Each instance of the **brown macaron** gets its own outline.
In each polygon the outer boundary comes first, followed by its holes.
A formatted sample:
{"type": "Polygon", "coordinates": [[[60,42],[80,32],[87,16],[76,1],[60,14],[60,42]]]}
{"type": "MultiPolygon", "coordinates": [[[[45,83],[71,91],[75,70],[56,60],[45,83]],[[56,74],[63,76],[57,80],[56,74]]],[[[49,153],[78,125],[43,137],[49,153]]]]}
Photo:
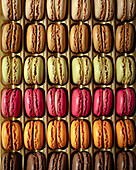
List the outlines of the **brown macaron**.
{"type": "Polygon", "coordinates": [[[135,31],[133,25],[129,23],[125,23],[127,24],[122,25],[124,24],[118,26],[116,30],[116,50],[121,53],[124,52],[131,52],[133,50],[135,41],[134,42],[135,38],[135,31]]]}
{"type": "Polygon", "coordinates": [[[42,24],[34,25],[36,24],[32,24],[27,27],[26,38],[26,47],[28,51],[28,52],[33,53],[40,53],[44,50],[45,44],[45,30],[43,25],[42,24]]]}
{"type": "Polygon", "coordinates": [[[109,26],[104,24],[96,24],[93,28],[93,41],[94,49],[98,52],[102,52],[107,53],[111,51],[112,45],[112,35],[111,30],[109,26]]]}
{"type": "Polygon", "coordinates": [[[19,51],[21,44],[21,26],[18,24],[8,23],[10,24],[4,24],[2,27],[2,50],[5,52],[13,52],[11,53],[17,52],[19,51]]]}
{"type": "Polygon", "coordinates": [[[62,24],[52,24],[50,25],[49,26],[47,32],[47,37],[48,49],[52,52],[56,52],[61,53],[65,51],[66,47],[66,30],[64,25],[62,24]]]}
{"type": "Polygon", "coordinates": [[[89,30],[87,26],[88,25],[83,24],[81,25],[73,25],[71,29],[70,36],[70,45],[71,51],[75,53],[82,52],[87,52],[87,51],[89,48],[89,30]]]}

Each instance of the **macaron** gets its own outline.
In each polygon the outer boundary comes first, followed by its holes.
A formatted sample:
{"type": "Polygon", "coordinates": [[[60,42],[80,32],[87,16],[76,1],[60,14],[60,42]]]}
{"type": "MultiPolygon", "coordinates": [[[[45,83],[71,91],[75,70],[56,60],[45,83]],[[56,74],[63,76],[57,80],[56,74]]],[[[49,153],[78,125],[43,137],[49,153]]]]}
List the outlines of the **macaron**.
{"type": "Polygon", "coordinates": [[[20,116],[21,115],[20,111],[21,113],[21,91],[18,89],[5,89],[7,90],[3,90],[2,94],[1,107],[2,111],[2,115],[5,117],[16,117],[16,118],[20,116]]]}
{"type": "Polygon", "coordinates": [[[128,56],[129,57],[121,56],[119,57],[117,57],[116,64],[116,81],[121,84],[133,84],[135,80],[135,70],[136,70],[135,66],[135,62],[133,58],[128,56]]]}
{"type": "Polygon", "coordinates": [[[28,25],[26,32],[26,47],[28,52],[31,53],[40,53],[44,51],[45,45],[45,29],[43,25],[41,24],[36,24],[38,25],[33,24],[29,24],[31,25],[28,25]]]}
{"type": "Polygon", "coordinates": [[[99,149],[104,148],[104,149],[108,149],[112,147],[113,143],[113,130],[110,122],[107,120],[101,121],[103,120],[97,119],[99,120],[94,121],[93,126],[93,139],[95,147],[99,149]]]}
{"type": "Polygon", "coordinates": [[[93,45],[96,52],[103,53],[101,52],[105,53],[109,53],[111,51],[112,47],[113,40],[112,39],[112,34],[110,26],[109,26],[105,24],[96,24],[93,28],[92,39],[93,37],[93,45]]]}
{"type": "Polygon", "coordinates": [[[99,116],[109,116],[111,112],[113,104],[113,93],[111,89],[109,88],[104,88],[106,89],[98,88],[100,89],[96,89],[96,91],[94,93],[94,98],[93,107],[93,111],[94,115],[99,116]]]}
{"type": "Polygon", "coordinates": [[[44,113],[44,95],[42,89],[27,89],[25,92],[24,98],[25,110],[27,116],[30,117],[42,117],[44,113]]]}
{"type": "Polygon", "coordinates": [[[63,85],[67,83],[68,77],[68,68],[66,60],[64,57],[58,57],[52,56],[48,58],[48,76],[50,83],[54,84],[58,84],[63,85]]]}
{"type": "Polygon", "coordinates": [[[129,151],[126,152],[124,151],[120,152],[118,152],[117,155],[116,163],[117,167],[116,165],[117,170],[125,170],[123,169],[127,170],[127,169],[131,170],[135,170],[136,168],[136,157],[134,153],[135,152],[129,151]]]}
{"type": "Polygon", "coordinates": [[[24,145],[26,149],[31,150],[33,149],[38,150],[42,149],[44,145],[44,126],[42,121],[29,121],[25,124],[24,133],[24,145]]]}
{"type": "Polygon", "coordinates": [[[52,169],[60,170],[58,169],[65,170],[63,169],[67,170],[68,168],[68,157],[66,153],[64,152],[55,152],[51,154],[49,161],[48,170],[54,170],[52,169]]]}
{"type": "Polygon", "coordinates": [[[134,27],[133,25],[129,23],[125,23],[125,24],[118,25],[116,29],[116,40],[115,42],[116,46],[116,50],[121,53],[125,52],[127,53],[132,52],[134,47],[135,41],[135,32],[134,27]]]}
{"type": "Polygon", "coordinates": [[[49,51],[52,52],[63,53],[65,51],[66,47],[66,29],[64,25],[62,24],[50,24],[47,30],[47,42],[49,51]]]}
{"type": "Polygon", "coordinates": [[[42,57],[38,56],[34,57],[30,56],[31,57],[27,57],[26,61],[25,59],[24,68],[24,77],[25,81],[28,85],[35,84],[41,85],[43,83],[44,79],[44,61],[42,57]]]}
{"type": "Polygon", "coordinates": [[[45,7],[45,1],[43,0],[26,0],[25,3],[25,15],[26,19],[28,19],[30,21],[36,20],[38,21],[42,19],[44,15],[45,7]]]}
{"type": "Polygon", "coordinates": [[[29,154],[26,161],[26,170],[45,170],[46,169],[45,162],[45,157],[43,153],[39,152],[33,152],[29,154]]]}
{"type": "Polygon", "coordinates": [[[12,20],[16,21],[14,20],[19,20],[21,17],[21,11],[22,13],[21,8],[22,5],[20,0],[2,0],[1,3],[2,11],[4,19],[8,20],[12,20]]]}
{"type": "Polygon", "coordinates": [[[93,67],[94,79],[95,83],[100,84],[110,84],[112,80],[113,76],[113,65],[112,61],[108,56],[102,57],[98,55],[94,57],[93,62],[93,67]]]}
{"type": "Polygon", "coordinates": [[[47,15],[49,19],[53,21],[57,20],[61,21],[65,18],[66,14],[67,0],[59,0],[61,1],[57,0],[51,1],[52,0],[47,0],[47,15]]]}
{"type": "Polygon", "coordinates": [[[89,19],[90,18],[91,8],[91,1],[89,0],[80,0],[82,1],[76,0],[71,0],[71,15],[72,19],[77,21],[81,20],[84,21],[89,19]]]}
{"type": "Polygon", "coordinates": [[[74,89],[72,92],[71,101],[71,111],[72,115],[76,117],[83,116],[88,116],[89,112],[90,112],[91,104],[91,95],[88,89],[82,89],[76,88],[78,89],[74,89]]]}
{"type": "Polygon", "coordinates": [[[134,145],[135,141],[135,129],[133,124],[131,120],[127,119],[125,120],[120,120],[116,122],[116,134],[117,144],[119,148],[132,147],[134,145]]]}
{"type": "Polygon", "coordinates": [[[85,57],[76,57],[72,59],[71,69],[72,71],[72,80],[74,84],[80,85],[83,84],[81,85],[86,85],[90,83],[92,74],[92,64],[89,58],[84,56],[85,57]]]}
{"type": "Polygon", "coordinates": [[[74,149],[78,149],[80,148],[85,149],[89,147],[90,137],[89,138],[90,134],[90,130],[88,129],[90,129],[87,121],[83,120],[74,120],[73,122],[72,120],[71,127],[71,145],[74,149]]]}
{"type": "Polygon", "coordinates": [[[7,23],[9,24],[4,24],[2,27],[2,40],[1,38],[2,44],[2,48],[3,52],[13,52],[11,53],[19,52],[19,51],[21,47],[21,26],[19,24],[13,23],[7,23]]]}
{"type": "Polygon", "coordinates": [[[54,117],[56,116],[60,117],[64,117],[66,115],[67,109],[67,99],[65,90],[60,88],[56,89],[57,88],[53,88],[49,89],[49,90],[47,94],[47,106],[49,114],[54,117]]]}
{"type": "Polygon", "coordinates": [[[12,85],[10,84],[19,85],[21,83],[22,69],[22,65],[20,57],[16,56],[17,57],[13,57],[11,58],[10,56],[6,56],[2,58],[2,83],[5,85],[12,85]]]}
{"type": "Polygon", "coordinates": [[[2,137],[2,145],[3,149],[8,150],[14,149],[12,150],[17,151],[21,149],[22,145],[22,130],[21,126],[19,122],[12,121],[12,122],[9,120],[5,121],[2,124],[1,135],[2,133],[1,139],[2,137]]]}
{"type": "Polygon", "coordinates": [[[134,18],[136,11],[136,1],[134,0],[126,0],[128,1],[122,0],[117,0],[116,4],[117,2],[117,19],[121,21],[122,22],[126,20],[127,21],[132,20],[134,18]]]}
{"type": "Polygon", "coordinates": [[[13,152],[6,152],[8,153],[4,153],[2,154],[1,165],[1,170],[10,170],[8,169],[12,170],[10,169],[15,170],[22,170],[22,155],[20,153],[16,152],[12,153],[13,152]]]}
{"type": "Polygon", "coordinates": [[[128,88],[124,89],[119,89],[116,94],[116,111],[117,115],[122,116],[130,116],[134,113],[135,107],[135,93],[133,89],[131,88],[128,88]]]}
{"type": "Polygon", "coordinates": [[[114,168],[113,160],[113,156],[111,152],[103,151],[105,152],[99,151],[95,153],[94,160],[94,170],[101,170],[99,169],[103,170],[108,169],[109,170],[113,170],[114,168]]]}
{"type": "Polygon", "coordinates": [[[94,0],[94,15],[97,20],[108,21],[112,19],[114,14],[114,0],[104,0],[106,1],[102,0],[94,0]]]}
{"type": "Polygon", "coordinates": [[[52,149],[60,148],[58,149],[60,149],[65,147],[67,143],[67,134],[66,123],[64,121],[58,120],[59,121],[55,120],[53,120],[49,122],[47,132],[47,140],[48,146],[52,149]]]}
{"type": "Polygon", "coordinates": [[[72,52],[75,53],[84,53],[88,51],[89,49],[89,42],[90,38],[89,37],[90,35],[88,25],[84,24],[80,25],[73,25],[70,32],[70,47],[72,52]]]}

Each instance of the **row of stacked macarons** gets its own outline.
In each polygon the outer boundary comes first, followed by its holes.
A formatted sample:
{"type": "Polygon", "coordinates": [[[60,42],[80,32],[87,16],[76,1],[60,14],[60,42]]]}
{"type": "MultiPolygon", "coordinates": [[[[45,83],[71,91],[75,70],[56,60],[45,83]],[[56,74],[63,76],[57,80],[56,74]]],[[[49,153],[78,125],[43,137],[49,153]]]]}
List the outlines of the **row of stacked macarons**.
{"type": "MultiPolygon", "coordinates": [[[[68,38],[69,40],[71,52],[76,53],[85,53],[89,52],[90,48],[90,40],[91,36],[93,40],[93,48],[95,52],[100,53],[108,53],[112,52],[113,48],[113,42],[115,37],[115,39],[116,51],[120,53],[125,53],[123,52],[129,53],[133,52],[135,47],[135,43],[134,39],[135,35],[135,29],[134,25],[130,23],[118,24],[116,28],[116,35],[113,39],[113,29],[111,25],[109,24],[99,24],[99,23],[94,25],[92,31],[92,35],[91,34],[90,30],[90,26],[87,24],[73,24],[71,27],[69,38],[68,37],[68,33],[67,26],[64,24],[50,24],[47,28],[47,44],[49,52],[54,53],[63,53],[67,51],[68,47],[68,38]]],[[[24,43],[25,51],[29,53],[41,53],[45,51],[46,39],[46,37],[45,28],[43,24],[28,24],[25,28],[25,39],[24,43]]],[[[16,53],[21,51],[22,46],[21,42],[22,36],[21,37],[22,30],[21,25],[16,23],[6,23],[2,25],[2,51],[5,52],[11,52],[16,53]]]]}
{"type": "MultiPolygon", "coordinates": [[[[97,20],[104,21],[108,21],[112,19],[114,15],[116,8],[116,18],[121,21],[131,20],[134,18],[136,9],[136,4],[135,0],[127,0],[127,2],[123,1],[117,0],[116,5],[114,0],[105,0],[107,1],[99,0],[89,0],[83,1],[75,0],[71,0],[71,18],[74,20],[78,21],[80,20],[85,21],[89,19],[91,14],[91,7],[93,2],[94,4],[94,10],[93,8],[94,18],[97,20]]],[[[35,0],[37,1],[30,0],[26,0],[25,3],[25,18],[30,21],[36,20],[36,21],[44,19],[45,15],[45,5],[47,8],[47,15],[50,20],[54,21],[59,20],[59,21],[64,20],[67,18],[67,3],[70,1],[65,0],[61,1],[57,0],[52,1],[48,0],[45,3],[45,0],[35,0]]],[[[11,0],[8,2],[4,0],[2,0],[2,9],[3,15],[6,20],[18,20],[20,19],[22,14],[21,11],[21,5],[22,5],[20,0],[13,1],[11,0]]]]}
{"type": "MultiPolygon", "coordinates": [[[[71,58],[71,62],[70,67],[71,73],[72,74],[68,75],[68,69],[67,58],[63,56],[59,57],[51,56],[48,58],[47,63],[48,83],[52,85],[65,85],[68,81],[68,76],[72,77],[71,78],[71,83],[75,85],[87,85],[91,82],[92,74],[93,73],[94,82],[97,84],[111,84],[113,79],[114,74],[113,73],[113,62],[111,57],[109,56],[102,57],[98,55],[94,57],[92,63],[88,56],[77,57],[77,56],[71,58]]],[[[21,83],[22,77],[22,73],[24,70],[24,79],[26,84],[29,85],[34,85],[32,84],[40,85],[44,84],[45,80],[45,61],[43,57],[39,56],[27,56],[24,62],[24,67],[22,70],[22,65],[21,58],[17,56],[14,57],[6,56],[2,58],[2,83],[5,85],[12,85],[10,84],[18,85],[21,83]]],[[[135,60],[133,56],[118,56],[116,59],[115,67],[116,71],[116,82],[119,84],[126,84],[130,85],[134,83],[135,83],[136,73],[136,65],[135,60]]]]}

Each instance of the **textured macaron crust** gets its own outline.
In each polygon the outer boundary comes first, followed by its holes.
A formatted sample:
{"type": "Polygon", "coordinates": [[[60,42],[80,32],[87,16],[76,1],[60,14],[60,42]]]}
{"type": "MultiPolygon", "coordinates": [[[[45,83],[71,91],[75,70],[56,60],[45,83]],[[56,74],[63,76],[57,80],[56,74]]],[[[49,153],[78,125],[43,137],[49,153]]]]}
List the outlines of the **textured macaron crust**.
{"type": "Polygon", "coordinates": [[[26,170],[45,170],[46,169],[45,164],[45,157],[43,153],[37,152],[33,152],[29,154],[26,162],[26,170]]]}
{"type": "Polygon", "coordinates": [[[59,121],[55,120],[52,120],[54,121],[50,121],[48,125],[47,134],[47,138],[48,146],[52,149],[60,148],[64,148],[66,146],[67,140],[67,131],[65,122],[63,121],[57,120],[59,121]]]}
{"type": "Polygon", "coordinates": [[[76,149],[83,148],[81,149],[85,149],[88,148],[90,140],[89,134],[90,132],[88,122],[83,120],[74,120],[73,122],[72,120],[71,127],[71,146],[76,149]]]}
{"type": "Polygon", "coordinates": [[[72,71],[72,80],[74,84],[82,85],[86,85],[90,83],[91,78],[92,74],[92,64],[89,58],[84,56],[85,57],[77,57],[72,59],[71,69],[72,71]]]}
{"type": "Polygon", "coordinates": [[[63,85],[67,83],[68,77],[68,68],[66,59],[63,57],[58,57],[52,56],[48,58],[48,76],[50,83],[54,84],[58,84],[63,85]]]}
{"type": "Polygon", "coordinates": [[[66,91],[65,93],[64,89],[58,88],[59,89],[54,88],[50,88],[52,89],[49,89],[47,96],[47,106],[49,114],[54,117],[56,116],[60,117],[64,117],[66,114],[67,106],[67,102],[66,91]]]}
{"type": "Polygon", "coordinates": [[[84,21],[89,19],[91,11],[91,0],[79,0],[81,1],[77,0],[71,0],[71,15],[72,19],[77,21],[81,20],[84,21]]]}
{"type": "Polygon", "coordinates": [[[64,152],[55,152],[51,154],[49,161],[48,170],[58,169],[56,170],[60,169],[63,170],[63,169],[67,170],[68,168],[68,158],[66,153],[64,152]]]}
{"type": "Polygon", "coordinates": [[[127,53],[132,52],[134,47],[135,41],[135,33],[134,26],[132,24],[128,23],[124,24],[122,24],[117,27],[116,32],[116,40],[115,42],[116,46],[116,50],[121,53],[125,52],[127,53]]]}
{"type": "Polygon", "coordinates": [[[66,47],[66,29],[64,25],[62,24],[50,24],[47,31],[47,42],[49,51],[52,52],[63,53],[65,51],[66,47]]]}
{"type": "Polygon", "coordinates": [[[112,127],[110,122],[106,120],[104,121],[103,121],[99,119],[100,120],[96,120],[93,124],[93,138],[95,147],[100,149],[103,148],[108,149],[112,147],[113,143],[113,132],[112,127]]]}
{"type": "Polygon", "coordinates": [[[21,106],[21,91],[18,89],[13,89],[15,90],[9,89],[7,89],[3,91],[2,96],[2,101],[1,105],[2,111],[2,115],[5,117],[18,117],[20,116],[21,106]]]}
{"type": "Polygon", "coordinates": [[[25,15],[26,19],[28,19],[30,21],[37,20],[37,21],[42,19],[44,15],[45,7],[45,1],[43,0],[26,0],[25,3],[25,15]]]}
{"type": "Polygon", "coordinates": [[[2,58],[2,83],[5,85],[9,85],[13,84],[17,85],[21,83],[22,68],[21,59],[18,57],[17,56],[12,58],[10,56],[6,56],[2,58]]]}
{"type": "Polygon", "coordinates": [[[1,3],[2,11],[3,15],[6,20],[19,20],[21,17],[21,1],[19,0],[14,0],[16,1],[12,0],[2,0],[1,3]]]}
{"type": "Polygon", "coordinates": [[[89,28],[88,25],[84,24],[80,25],[73,25],[70,32],[70,47],[72,52],[75,53],[84,53],[88,51],[89,49],[89,39],[90,41],[89,34],[90,36],[89,32],[89,28]]]}
{"type": "Polygon", "coordinates": [[[135,15],[136,11],[136,1],[134,0],[126,0],[128,1],[122,0],[117,0],[117,19],[122,21],[127,20],[127,21],[133,19],[135,15]]]}
{"type": "Polygon", "coordinates": [[[120,116],[130,116],[134,113],[135,107],[135,93],[133,89],[131,88],[127,88],[125,89],[121,89],[117,91],[116,98],[116,113],[120,116]]]}
{"type": "Polygon", "coordinates": [[[43,83],[44,77],[44,61],[42,57],[38,56],[34,57],[27,57],[26,61],[25,59],[24,70],[24,78],[26,83],[30,85],[32,84],[36,84],[41,85],[43,83]]]}
{"type": "Polygon", "coordinates": [[[22,155],[20,153],[16,152],[12,153],[13,152],[6,152],[8,153],[4,153],[2,156],[1,163],[1,170],[10,170],[8,169],[17,170],[21,170],[22,168],[22,155]]]}
{"type": "Polygon", "coordinates": [[[78,89],[73,90],[71,98],[71,111],[72,115],[76,117],[83,116],[87,116],[89,113],[91,106],[91,95],[89,91],[90,90],[85,89],[81,89],[77,88],[78,89]]]}
{"type": "Polygon", "coordinates": [[[97,20],[99,20],[108,21],[112,19],[114,14],[114,0],[104,0],[106,1],[102,0],[94,0],[94,15],[97,20]]]}
{"type": "Polygon", "coordinates": [[[108,116],[110,113],[112,109],[113,101],[113,94],[111,89],[109,88],[104,88],[106,89],[99,88],[101,89],[97,89],[94,94],[93,110],[94,115],[99,116],[108,116]]]}
{"type": "Polygon", "coordinates": [[[98,56],[94,57],[93,61],[93,65],[94,79],[95,83],[100,84],[110,84],[112,80],[113,76],[113,67],[112,60],[108,57],[107,56],[103,57],[96,55],[98,56]]]}
{"type": "Polygon", "coordinates": [[[27,89],[25,92],[24,101],[25,107],[25,111],[28,117],[39,117],[43,116],[44,112],[44,97],[43,93],[41,89],[27,89]]]}
{"type": "Polygon", "coordinates": [[[54,1],[50,0],[47,0],[47,15],[49,19],[53,21],[57,20],[61,21],[65,18],[66,14],[67,0],[52,0],[54,1]]]}
{"type": "Polygon", "coordinates": [[[2,50],[5,52],[10,52],[14,53],[15,52],[19,52],[21,45],[21,26],[18,24],[14,23],[10,23],[8,24],[4,24],[2,27],[2,40],[1,38],[2,44],[2,50]]]}
{"type": "Polygon", "coordinates": [[[126,120],[122,121],[124,120],[120,120],[116,122],[116,133],[117,143],[118,147],[123,148],[128,147],[132,147],[135,141],[135,133],[134,126],[131,120],[127,119],[126,120]]]}
{"type": "Polygon", "coordinates": [[[121,84],[133,84],[135,79],[135,74],[136,76],[135,72],[136,68],[135,67],[135,62],[133,58],[131,57],[130,57],[121,56],[117,58],[116,63],[116,81],[121,84]]]}
{"type": "Polygon", "coordinates": [[[75,170],[79,169],[82,170],[80,169],[89,170],[91,169],[91,156],[88,152],[84,151],[82,152],[75,152],[72,159],[72,170],[75,170]]]}
{"type": "Polygon", "coordinates": [[[13,149],[15,151],[19,150],[20,148],[21,150],[22,144],[22,132],[21,125],[17,122],[12,122],[8,120],[8,121],[3,122],[2,127],[2,146],[5,150],[9,150],[13,149]]]}
{"type": "Polygon", "coordinates": [[[44,50],[45,44],[45,29],[43,25],[41,24],[36,24],[38,25],[33,24],[29,24],[31,25],[28,25],[26,32],[26,47],[28,52],[33,53],[40,53],[44,50]]]}
{"type": "Polygon", "coordinates": [[[26,149],[30,150],[34,149],[37,150],[42,149],[42,148],[44,144],[44,126],[42,122],[40,121],[30,121],[25,124],[24,133],[24,144],[26,148],[26,149]]]}
{"type": "Polygon", "coordinates": [[[114,169],[113,160],[113,156],[111,152],[106,152],[108,151],[103,152],[99,151],[100,152],[96,152],[94,159],[94,170],[102,169],[103,170],[103,169],[106,170],[104,169],[113,170],[114,169]]]}
{"type": "Polygon", "coordinates": [[[112,47],[112,34],[111,30],[109,26],[104,24],[96,24],[93,28],[93,32],[92,34],[94,49],[98,52],[100,53],[101,52],[107,53],[111,51],[112,47]]]}

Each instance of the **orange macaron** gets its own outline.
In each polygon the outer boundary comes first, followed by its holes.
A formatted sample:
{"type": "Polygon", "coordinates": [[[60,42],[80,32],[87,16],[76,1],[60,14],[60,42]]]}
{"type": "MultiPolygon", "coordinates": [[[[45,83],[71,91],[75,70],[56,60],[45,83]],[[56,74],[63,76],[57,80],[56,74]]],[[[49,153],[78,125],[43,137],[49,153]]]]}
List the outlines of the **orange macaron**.
{"type": "Polygon", "coordinates": [[[29,150],[36,149],[34,150],[42,149],[44,141],[44,126],[42,122],[40,121],[30,121],[26,123],[24,131],[24,143],[25,147],[29,150]]]}
{"type": "Polygon", "coordinates": [[[89,130],[89,126],[87,121],[81,120],[74,120],[73,122],[72,120],[71,127],[71,143],[72,147],[76,149],[83,148],[83,149],[88,148],[90,139],[89,137],[90,135],[89,130]]]}
{"type": "Polygon", "coordinates": [[[14,149],[12,150],[19,151],[17,150],[21,149],[22,145],[22,131],[21,126],[19,122],[15,122],[15,121],[13,122],[9,120],[4,122],[3,121],[2,128],[2,145],[5,150],[9,150],[14,149]]]}
{"type": "Polygon", "coordinates": [[[67,132],[66,123],[64,121],[58,120],[60,121],[54,120],[53,120],[49,122],[48,127],[47,134],[47,138],[48,146],[53,149],[60,148],[64,148],[66,146],[67,142],[67,132]]]}
{"type": "Polygon", "coordinates": [[[112,147],[113,141],[113,132],[112,127],[110,122],[106,120],[103,121],[99,119],[100,120],[96,120],[93,124],[93,138],[95,147],[101,149],[99,148],[103,148],[108,149],[112,147]]]}

